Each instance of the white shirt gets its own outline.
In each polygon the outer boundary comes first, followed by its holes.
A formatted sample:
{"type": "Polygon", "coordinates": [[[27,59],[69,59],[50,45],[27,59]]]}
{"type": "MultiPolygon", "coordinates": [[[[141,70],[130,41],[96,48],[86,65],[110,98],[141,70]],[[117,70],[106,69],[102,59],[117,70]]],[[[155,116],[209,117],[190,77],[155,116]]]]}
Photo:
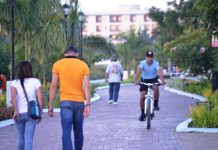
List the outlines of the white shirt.
{"type": "MultiPolygon", "coordinates": [[[[17,92],[16,95],[16,100],[19,114],[20,113],[26,113],[27,111],[27,100],[26,100],[24,92],[19,79],[15,80],[13,80],[11,86],[11,87],[15,87],[17,92]]],[[[24,85],[29,101],[36,100],[36,91],[40,86],[41,88],[41,84],[39,80],[35,78],[26,78],[24,81],[24,85]]]]}
{"type": "Polygon", "coordinates": [[[107,74],[108,72],[109,76],[108,81],[109,83],[116,82],[121,82],[121,75],[123,72],[123,70],[121,64],[118,62],[110,62],[112,63],[108,64],[106,71],[107,74]]]}

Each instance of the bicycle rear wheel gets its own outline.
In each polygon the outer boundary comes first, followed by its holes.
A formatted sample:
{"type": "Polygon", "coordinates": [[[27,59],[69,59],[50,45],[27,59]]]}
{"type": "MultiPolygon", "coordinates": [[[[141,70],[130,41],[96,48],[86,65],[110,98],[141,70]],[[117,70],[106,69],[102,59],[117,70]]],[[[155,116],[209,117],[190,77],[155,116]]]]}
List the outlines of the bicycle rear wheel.
{"type": "Polygon", "coordinates": [[[151,100],[149,97],[147,100],[147,107],[146,111],[147,123],[147,129],[150,129],[151,123],[151,100]]]}

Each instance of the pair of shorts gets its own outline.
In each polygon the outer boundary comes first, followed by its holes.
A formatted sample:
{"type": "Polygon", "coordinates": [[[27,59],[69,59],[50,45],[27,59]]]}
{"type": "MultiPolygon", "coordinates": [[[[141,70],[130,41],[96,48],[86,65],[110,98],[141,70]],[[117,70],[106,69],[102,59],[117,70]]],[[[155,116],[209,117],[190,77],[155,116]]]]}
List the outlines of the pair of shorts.
{"type": "MultiPolygon", "coordinates": [[[[148,83],[157,83],[158,81],[158,75],[157,77],[150,79],[145,79],[141,78],[141,82],[148,83]]],[[[139,91],[142,92],[143,91],[147,91],[148,90],[148,86],[144,85],[140,85],[139,91]]]]}

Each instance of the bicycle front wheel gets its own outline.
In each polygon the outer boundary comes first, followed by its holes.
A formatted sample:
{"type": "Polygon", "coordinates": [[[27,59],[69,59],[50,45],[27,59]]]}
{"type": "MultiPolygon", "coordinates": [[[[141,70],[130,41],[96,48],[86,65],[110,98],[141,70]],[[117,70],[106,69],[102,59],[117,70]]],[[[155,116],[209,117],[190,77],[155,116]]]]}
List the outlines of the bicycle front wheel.
{"type": "Polygon", "coordinates": [[[151,100],[149,97],[147,100],[147,107],[146,111],[147,123],[147,129],[150,129],[151,123],[151,100]]]}

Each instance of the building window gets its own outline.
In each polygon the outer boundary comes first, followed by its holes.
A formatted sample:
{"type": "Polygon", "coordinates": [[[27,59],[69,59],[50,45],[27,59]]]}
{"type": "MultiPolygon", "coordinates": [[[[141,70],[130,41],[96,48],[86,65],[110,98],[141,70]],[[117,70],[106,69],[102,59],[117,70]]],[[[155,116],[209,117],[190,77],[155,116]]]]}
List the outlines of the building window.
{"type": "Polygon", "coordinates": [[[102,30],[102,26],[96,26],[96,30],[97,32],[101,32],[102,30]]]}
{"type": "Polygon", "coordinates": [[[156,29],[158,27],[157,24],[152,24],[152,30],[156,29]]]}
{"type": "Polygon", "coordinates": [[[98,23],[102,22],[102,16],[96,16],[96,22],[98,23]]]}
{"type": "Polygon", "coordinates": [[[130,22],[136,22],[136,15],[130,15],[130,22]]]}
{"type": "Polygon", "coordinates": [[[136,31],[136,25],[130,25],[130,30],[135,31],[136,31]]]}
{"type": "Polygon", "coordinates": [[[121,26],[119,25],[110,25],[110,30],[111,32],[118,31],[118,32],[121,31],[121,26]]]}
{"type": "Polygon", "coordinates": [[[119,15],[117,17],[117,22],[122,22],[122,17],[123,16],[119,15]]]}
{"type": "Polygon", "coordinates": [[[148,31],[149,29],[149,25],[144,25],[144,30],[148,31]]]}
{"type": "Polygon", "coordinates": [[[111,15],[110,18],[110,22],[122,22],[122,16],[120,15],[111,15]]]}
{"type": "Polygon", "coordinates": [[[111,34],[111,38],[114,40],[118,39],[118,35],[116,34],[111,34]]]}
{"type": "Polygon", "coordinates": [[[116,22],[117,18],[116,20],[116,15],[111,15],[110,18],[110,22],[116,22]]]}

